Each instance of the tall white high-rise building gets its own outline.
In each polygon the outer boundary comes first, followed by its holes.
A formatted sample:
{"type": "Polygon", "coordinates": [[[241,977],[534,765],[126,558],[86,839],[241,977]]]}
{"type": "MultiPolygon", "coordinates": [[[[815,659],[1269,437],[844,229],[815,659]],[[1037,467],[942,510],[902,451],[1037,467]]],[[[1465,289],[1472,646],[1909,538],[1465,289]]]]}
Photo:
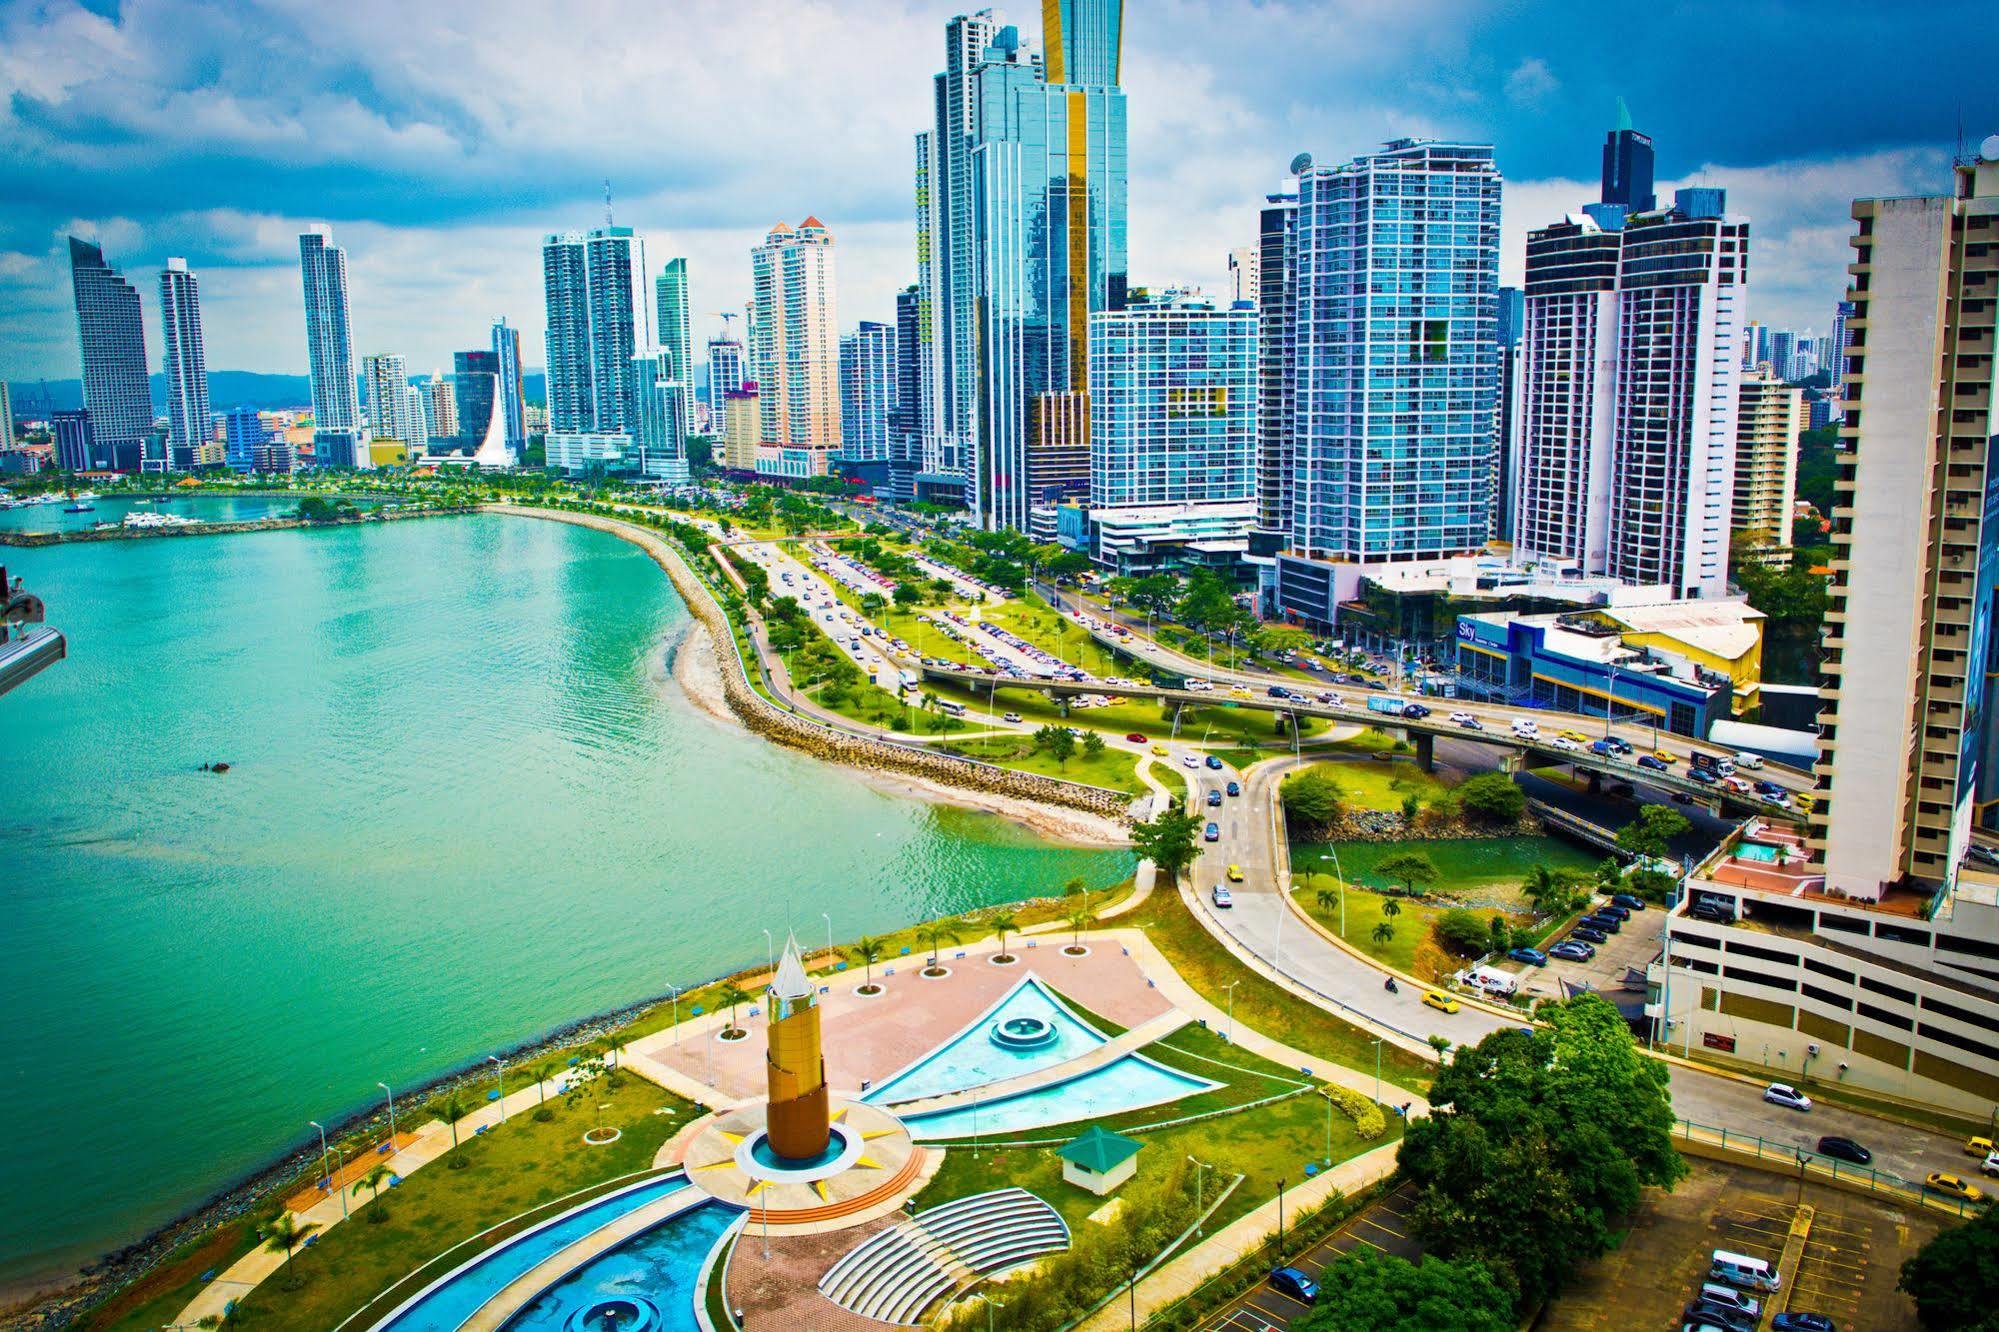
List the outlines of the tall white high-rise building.
{"type": "Polygon", "coordinates": [[[299,243],[313,409],[315,453],[320,466],[365,466],[368,457],[361,445],[361,413],[352,347],[346,250],[331,243],[329,227],[320,224],[299,235],[299,243]]]}
{"type": "Polygon", "coordinates": [[[1601,204],[1529,234],[1520,434],[1514,504],[1516,552],[1641,584],[1667,584],[1688,598],[1726,595],[1748,271],[1748,222],[1726,213],[1724,190],[1680,189],[1672,206],[1626,217],[1621,208],[1601,204]]]}
{"type": "Polygon", "coordinates": [[[690,386],[677,378],[682,355],[664,347],[643,348],[633,359],[631,370],[635,412],[632,432],[637,449],[632,462],[640,473],[674,484],[686,484],[690,474],[685,447],[693,398],[690,386]]]}
{"type": "Polygon", "coordinates": [[[546,338],[547,387],[551,432],[629,432],[633,403],[630,380],[632,359],[640,348],[652,344],[651,307],[644,296],[644,239],[630,227],[607,226],[589,231],[545,236],[542,250],[547,321],[546,338]]]}
{"type": "Polygon", "coordinates": [[[828,450],[840,448],[841,434],[833,236],[816,217],[808,217],[796,230],[780,222],[752,252],[754,318],[751,346],[753,377],[759,385],[762,444],[828,450]]]}
{"type": "Polygon", "coordinates": [[[182,258],[169,258],[160,275],[160,297],[163,338],[163,376],[166,382],[169,411],[169,447],[176,466],[200,466],[210,461],[215,451],[206,372],[205,353],[197,279],[182,258]]]}
{"type": "Polygon", "coordinates": [[[409,442],[413,445],[427,444],[432,435],[429,425],[428,394],[426,386],[410,383],[405,388],[405,398],[408,427],[413,437],[409,442]]]}
{"type": "Polygon", "coordinates": [[[428,409],[425,415],[430,439],[453,439],[459,434],[460,428],[455,388],[450,377],[438,369],[422,387],[427,397],[428,409]]]}
{"type": "Polygon", "coordinates": [[[371,438],[398,441],[414,448],[425,443],[425,438],[416,433],[416,423],[409,412],[410,388],[406,358],[398,354],[364,355],[362,365],[371,438]]]}
{"type": "Polygon", "coordinates": [[[744,345],[726,332],[709,339],[706,345],[705,381],[709,416],[709,433],[719,440],[727,440],[726,400],[729,393],[739,391],[749,379],[748,361],[744,345]]]}
{"type": "Polygon", "coordinates": [[[895,327],[881,323],[863,320],[854,331],[841,338],[839,376],[842,404],[842,457],[855,462],[884,461],[890,457],[890,423],[897,406],[898,368],[895,327]]]}
{"type": "Polygon", "coordinates": [[[1231,249],[1228,258],[1228,268],[1232,301],[1259,302],[1261,293],[1261,244],[1231,249]]]}

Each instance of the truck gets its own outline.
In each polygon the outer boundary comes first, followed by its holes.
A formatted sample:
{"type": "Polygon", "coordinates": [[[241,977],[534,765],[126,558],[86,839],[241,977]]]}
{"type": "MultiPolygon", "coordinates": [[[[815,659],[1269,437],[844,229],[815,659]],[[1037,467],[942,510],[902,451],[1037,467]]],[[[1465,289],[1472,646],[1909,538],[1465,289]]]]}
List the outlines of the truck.
{"type": "Polygon", "coordinates": [[[1404,704],[1399,698],[1377,695],[1367,698],[1366,705],[1368,710],[1377,713],[1398,716],[1403,716],[1404,704]]]}

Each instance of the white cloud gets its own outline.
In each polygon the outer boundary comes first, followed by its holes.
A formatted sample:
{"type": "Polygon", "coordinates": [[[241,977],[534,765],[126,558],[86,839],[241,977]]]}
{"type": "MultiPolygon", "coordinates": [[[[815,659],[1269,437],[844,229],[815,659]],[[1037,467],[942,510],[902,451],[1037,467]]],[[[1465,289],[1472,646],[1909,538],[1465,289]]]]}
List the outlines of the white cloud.
{"type": "Polygon", "coordinates": [[[1560,89],[1560,82],[1544,60],[1535,57],[1524,60],[1510,72],[1505,81],[1505,91],[1508,98],[1517,103],[1532,106],[1542,103],[1560,89]]]}

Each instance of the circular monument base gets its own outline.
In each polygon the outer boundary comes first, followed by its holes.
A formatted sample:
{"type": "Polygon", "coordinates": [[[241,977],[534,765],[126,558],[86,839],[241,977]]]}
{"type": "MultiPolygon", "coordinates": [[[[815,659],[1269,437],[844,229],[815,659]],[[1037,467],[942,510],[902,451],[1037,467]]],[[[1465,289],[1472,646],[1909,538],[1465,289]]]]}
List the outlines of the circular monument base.
{"type": "Polygon", "coordinates": [[[825,1228],[829,1222],[878,1214],[883,1204],[894,1206],[916,1191],[925,1156],[898,1119],[876,1106],[835,1098],[832,1103],[828,1148],[810,1161],[782,1158],[772,1149],[766,1134],[766,1103],[749,1101],[717,1114],[693,1135],[681,1159],[691,1184],[719,1200],[749,1209],[751,1222],[777,1233],[787,1227],[825,1228]]]}

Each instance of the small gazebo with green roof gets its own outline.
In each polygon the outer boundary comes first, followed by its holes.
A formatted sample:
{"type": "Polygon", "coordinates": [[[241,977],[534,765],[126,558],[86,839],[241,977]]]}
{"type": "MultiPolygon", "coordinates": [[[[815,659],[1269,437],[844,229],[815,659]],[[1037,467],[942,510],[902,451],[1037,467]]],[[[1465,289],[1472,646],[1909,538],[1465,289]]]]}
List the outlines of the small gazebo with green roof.
{"type": "Polygon", "coordinates": [[[1088,1130],[1059,1149],[1064,1180],[1100,1196],[1109,1194],[1133,1175],[1141,1143],[1093,1124],[1088,1130]]]}

